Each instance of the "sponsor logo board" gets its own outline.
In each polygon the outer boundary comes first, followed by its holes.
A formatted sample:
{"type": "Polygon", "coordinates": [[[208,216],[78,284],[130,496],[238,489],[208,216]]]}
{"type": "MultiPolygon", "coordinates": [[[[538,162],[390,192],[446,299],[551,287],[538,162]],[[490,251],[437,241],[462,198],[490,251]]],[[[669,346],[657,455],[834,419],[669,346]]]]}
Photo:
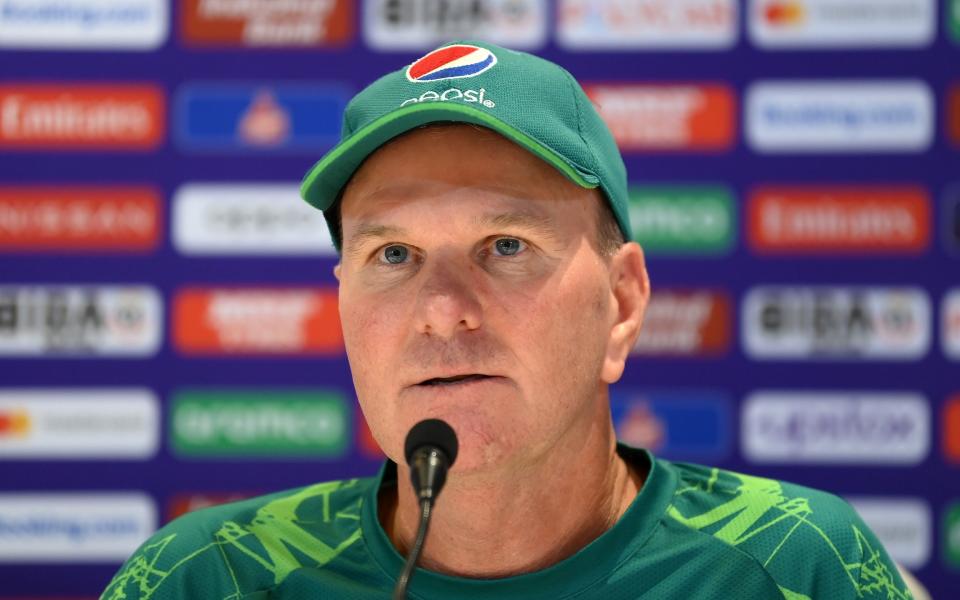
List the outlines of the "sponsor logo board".
{"type": "Polygon", "coordinates": [[[644,390],[618,388],[611,391],[611,409],[618,439],[630,445],[648,449],[668,459],[713,461],[722,460],[728,456],[730,444],[730,401],[725,394],[713,391],[644,390]]]}
{"type": "Polygon", "coordinates": [[[156,353],[162,341],[162,300],[156,289],[147,286],[129,285],[48,285],[24,284],[0,286],[0,356],[16,356],[79,357],[84,356],[149,357],[156,353]]]}
{"type": "Polygon", "coordinates": [[[947,14],[946,17],[950,34],[954,42],[960,44],[960,0],[952,0],[952,1],[946,10],[947,14]]]}
{"type": "Polygon", "coordinates": [[[204,493],[178,494],[172,497],[168,505],[167,518],[167,522],[171,521],[189,512],[224,504],[244,500],[257,495],[256,493],[227,493],[218,492],[214,493],[204,493]]]}
{"type": "Polygon", "coordinates": [[[805,391],[760,391],[750,395],[745,402],[742,414],[742,452],[750,462],[763,464],[874,465],[915,465],[923,461],[928,454],[930,445],[930,408],[923,395],[913,393],[805,391]]]}
{"type": "Polygon", "coordinates": [[[633,355],[656,356],[712,356],[727,353],[731,341],[731,303],[726,293],[717,290],[699,289],[684,290],[658,289],[651,296],[640,335],[632,351],[633,355]]]}
{"type": "Polygon", "coordinates": [[[180,253],[189,255],[336,255],[323,213],[307,205],[299,196],[299,183],[191,183],[180,186],[173,198],[173,244],[180,253]]]}
{"type": "Polygon", "coordinates": [[[174,130],[178,145],[185,150],[200,152],[307,152],[312,154],[329,149],[339,141],[341,116],[349,98],[346,89],[331,85],[261,83],[194,83],[182,86],[177,94],[174,130]]]}
{"type": "Polygon", "coordinates": [[[875,533],[893,560],[897,563],[909,569],[920,569],[929,562],[933,542],[932,516],[929,504],[921,498],[853,497],[847,499],[870,529],[875,533]]]}
{"type": "Polygon", "coordinates": [[[155,395],[147,389],[45,389],[0,389],[0,457],[7,459],[79,459],[100,458],[123,459],[148,459],[157,453],[159,429],[158,404],[155,395]]]}
{"type": "Polygon", "coordinates": [[[926,249],[930,239],[930,204],[925,190],[918,186],[887,186],[883,187],[861,186],[761,186],[753,190],[748,200],[747,215],[747,234],[750,245],[758,254],[799,253],[803,254],[872,253],[896,253],[917,254],[926,249]]]}
{"type": "Polygon", "coordinates": [[[341,393],[320,390],[285,391],[265,390],[243,390],[231,391],[209,390],[205,391],[184,391],[174,395],[171,416],[171,445],[178,455],[200,457],[270,457],[274,458],[317,457],[331,458],[340,456],[346,451],[351,431],[350,410],[341,393]]]}
{"type": "Polygon", "coordinates": [[[165,100],[163,91],[158,86],[145,84],[74,84],[70,83],[28,84],[6,84],[0,85],[0,150],[155,150],[163,142],[165,126],[165,100]]]}
{"type": "Polygon", "coordinates": [[[153,502],[148,496],[138,493],[1,493],[0,498],[0,563],[118,563],[126,559],[156,529],[156,510],[153,502]]]}
{"type": "Polygon", "coordinates": [[[358,447],[363,455],[369,458],[382,459],[385,455],[373,436],[368,424],[359,407],[355,412],[356,413],[357,433],[357,441],[358,447]]]}
{"type": "Polygon", "coordinates": [[[697,151],[722,151],[732,147],[736,139],[736,110],[734,94],[730,88],[721,84],[585,84],[584,88],[613,134],[621,150],[625,152],[678,150],[697,151]]]}
{"type": "Polygon", "coordinates": [[[960,257],[960,184],[954,184],[947,187],[942,203],[943,211],[941,220],[943,244],[947,252],[954,257],[960,257]]]}
{"type": "Polygon", "coordinates": [[[761,153],[855,152],[868,153],[893,152],[923,152],[932,143],[935,108],[932,92],[925,82],[914,80],[854,80],[837,82],[812,80],[783,82],[770,81],[755,83],[749,87],[745,104],[745,135],[751,147],[761,153]]]}
{"type": "Polygon", "coordinates": [[[141,50],[154,50],[165,42],[168,32],[168,3],[164,0],[126,0],[122,2],[97,0],[6,0],[0,7],[0,48],[10,48],[40,50],[50,49],[141,50]]]}
{"type": "Polygon", "coordinates": [[[947,136],[954,146],[960,146],[960,84],[953,84],[947,93],[945,116],[947,131],[947,136]]]}
{"type": "Polygon", "coordinates": [[[944,354],[951,360],[960,360],[960,288],[953,288],[946,293],[941,304],[941,343],[944,354]]]}
{"type": "Polygon", "coordinates": [[[565,48],[579,50],[645,49],[710,50],[731,48],[736,42],[738,34],[738,2],[731,0],[561,0],[558,6],[558,43],[565,48]]]}
{"type": "Polygon", "coordinates": [[[25,250],[34,251],[119,251],[140,252],[154,249],[158,245],[160,234],[160,197],[158,191],[150,187],[34,186],[0,186],[0,252],[25,250]]]}
{"type": "Polygon", "coordinates": [[[378,50],[419,50],[453,39],[482,39],[508,48],[531,50],[544,46],[547,34],[547,2],[542,0],[381,0],[366,0],[363,4],[364,35],[367,45],[378,50]]]}
{"type": "Polygon", "coordinates": [[[748,291],[742,305],[743,342],[746,353],[754,359],[815,360],[919,360],[928,352],[931,338],[931,308],[927,293],[919,288],[897,287],[759,286],[748,291]]]}
{"type": "Polygon", "coordinates": [[[960,393],[947,400],[943,407],[943,450],[945,458],[952,463],[960,465],[960,393]]]}
{"type": "Polygon", "coordinates": [[[248,0],[181,0],[182,37],[186,46],[239,47],[319,47],[343,45],[353,37],[353,2],[349,0],[302,0],[295,2],[252,2],[248,0]]]}
{"type": "Polygon", "coordinates": [[[953,502],[946,507],[943,516],[943,530],[942,534],[943,546],[943,558],[946,565],[956,571],[960,571],[960,502],[953,502]]]}
{"type": "Polygon", "coordinates": [[[936,6],[934,0],[751,0],[749,26],[752,41],[762,48],[772,49],[813,48],[912,48],[928,46],[936,35],[936,6]]]}
{"type": "Polygon", "coordinates": [[[180,352],[191,355],[240,354],[310,354],[337,355],[343,352],[343,342],[339,319],[336,288],[188,288],[179,291],[175,297],[173,309],[173,341],[180,352]]]}
{"type": "Polygon", "coordinates": [[[728,253],[734,244],[736,221],[733,193],[729,188],[717,185],[653,185],[649,186],[631,186],[629,190],[629,214],[634,237],[642,246],[646,255],[716,255],[728,253]]]}

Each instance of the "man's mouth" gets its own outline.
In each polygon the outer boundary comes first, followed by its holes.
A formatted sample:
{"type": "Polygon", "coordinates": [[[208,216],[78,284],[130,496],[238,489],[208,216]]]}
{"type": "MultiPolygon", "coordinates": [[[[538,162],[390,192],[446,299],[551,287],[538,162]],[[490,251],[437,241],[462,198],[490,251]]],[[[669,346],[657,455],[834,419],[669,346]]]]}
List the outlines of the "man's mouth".
{"type": "Polygon", "coordinates": [[[467,374],[449,377],[428,379],[417,385],[426,386],[442,386],[466,383],[486,379],[492,378],[491,376],[482,374],[467,374]]]}

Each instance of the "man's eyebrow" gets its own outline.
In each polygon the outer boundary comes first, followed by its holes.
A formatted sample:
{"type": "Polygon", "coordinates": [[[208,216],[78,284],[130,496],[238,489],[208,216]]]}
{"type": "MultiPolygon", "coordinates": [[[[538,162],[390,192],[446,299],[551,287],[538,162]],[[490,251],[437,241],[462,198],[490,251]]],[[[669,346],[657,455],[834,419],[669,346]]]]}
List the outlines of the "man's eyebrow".
{"type": "Polygon", "coordinates": [[[351,235],[348,240],[349,243],[344,243],[343,247],[348,254],[352,254],[358,251],[362,245],[372,240],[385,239],[393,237],[402,237],[406,235],[406,230],[400,227],[370,222],[363,222],[358,227],[351,235]]]}
{"type": "Polygon", "coordinates": [[[557,238],[559,233],[554,219],[546,214],[522,210],[503,213],[494,213],[481,216],[476,220],[479,225],[495,228],[503,228],[516,227],[532,231],[551,238],[557,238]]]}

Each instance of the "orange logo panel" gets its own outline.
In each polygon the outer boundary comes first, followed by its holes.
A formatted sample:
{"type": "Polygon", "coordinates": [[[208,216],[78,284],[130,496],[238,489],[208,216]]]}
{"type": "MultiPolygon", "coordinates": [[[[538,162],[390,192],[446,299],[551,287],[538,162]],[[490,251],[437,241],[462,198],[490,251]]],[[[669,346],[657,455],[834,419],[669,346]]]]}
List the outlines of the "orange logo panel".
{"type": "Polygon", "coordinates": [[[173,497],[168,505],[167,522],[171,521],[180,516],[193,511],[223,504],[244,500],[257,495],[253,493],[198,493],[194,494],[178,494],[173,497]]]}
{"type": "Polygon", "coordinates": [[[960,395],[957,395],[949,399],[944,407],[943,420],[943,446],[944,454],[947,460],[954,463],[960,463],[960,395]]]}
{"type": "Polygon", "coordinates": [[[173,309],[173,336],[176,347],[185,354],[311,354],[340,355],[343,350],[342,332],[339,321],[337,290],[298,288],[193,289],[181,290],[175,297],[173,309]]]}
{"type": "Polygon", "coordinates": [[[734,94],[729,87],[720,84],[692,85],[593,84],[584,86],[586,92],[611,130],[621,151],[667,150],[684,150],[715,151],[729,149],[734,143],[736,135],[736,110],[734,94]]]}
{"type": "Polygon", "coordinates": [[[78,149],[120,149],[145,150],[157,148],[163,140],[165,128],[165,112],[164,95],[160,87],[152,85],[45,84],[13,85],[7,84],[0,87],[0,149],[21,149],[73,150],[78,149]]]}
{"type": "Polygon", "coordinates": [[[801,252],[805,253],[868,252],[919,253],[928,246],[930,239],[930,207],[926,192],[917,186],[853,187],[805,187],[759,187],[754,189],[748,201],[747,214],[747,234],[750,245],[759,253],[801,252]]]}
{"type": "Polygon", "coordinates": [[[106,187],[4,186],[0,189],[0,250],[97,250],[142,251],[156,248],[160,235],[160,196],[155,189],[144,187],[106,187]]]}
{"type": "Polygon", "coordinates": [[[312,47],[344,44],[353,37],[353,0],[301,0],[297,2],[261,2],[210,0],[183,0],[181,4],[181,22],[183,39],[190,46],[305,46],[312,47]]]}
{"type": "Polygon", "coordinates": [[[654,291],[646,311],[639,339],[633,350],[633,354],[652,356],[685,356],[718,355],[727,351],[731,342],[731,303],[727,294],[712,290],[667,290],[654,291]]]}

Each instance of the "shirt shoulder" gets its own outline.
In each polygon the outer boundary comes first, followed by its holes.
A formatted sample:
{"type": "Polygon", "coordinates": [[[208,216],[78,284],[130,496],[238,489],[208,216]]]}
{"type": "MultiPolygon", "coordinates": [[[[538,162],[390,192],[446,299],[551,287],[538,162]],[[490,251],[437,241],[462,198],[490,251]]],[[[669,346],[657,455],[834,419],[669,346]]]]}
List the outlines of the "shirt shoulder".
{"type": "Polygon", "coordinates": [[[332,561],[360,537],[360,502],[375,480],[369,478],[321,483],[195,511],[179,517],[162,528],[141,545],[119,570],[101,596],[101,600],[164,600],[176,598],[218,598],[238,600],[248,594],[277,586],[296,568],[322,566],[332,561]]]}
{"type": "Polygon", "coordinates": [[[859,599],[908,600],[912,597],[892,561],[876,537],[847,502],[830,493],[781,481],[696,465],[667,462],[667,468],[675,471],[678,483],[666,517],[691,529],[719,540],[732,549],[749,555],[776,583],[787,600],[834,600],[859,599]]]}

